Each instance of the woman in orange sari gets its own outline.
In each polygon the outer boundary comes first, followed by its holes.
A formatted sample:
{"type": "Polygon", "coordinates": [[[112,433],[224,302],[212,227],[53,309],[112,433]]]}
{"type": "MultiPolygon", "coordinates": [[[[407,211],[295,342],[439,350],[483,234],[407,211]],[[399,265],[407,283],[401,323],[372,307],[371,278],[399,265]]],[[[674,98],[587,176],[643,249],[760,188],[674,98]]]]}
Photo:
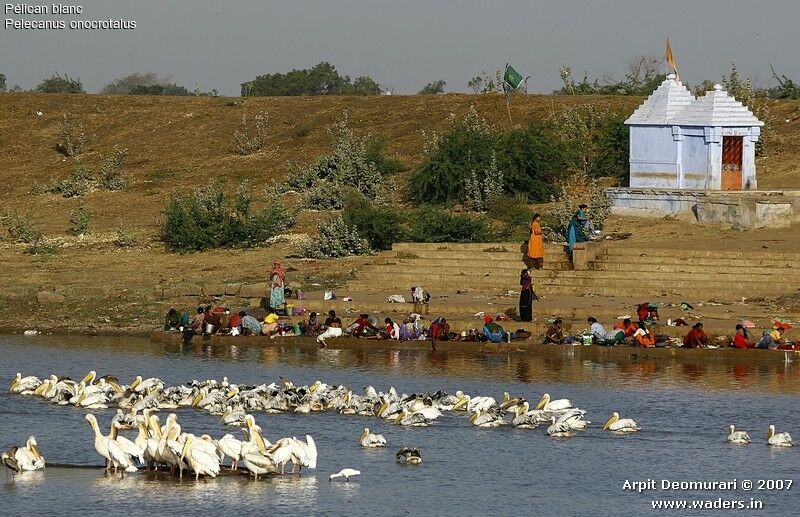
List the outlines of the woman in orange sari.
{"type": "Polygon", "coordinates": [[[544,248],[540,214],[535,213],[530,224],[530,236],[528,242],[528,248],[527,255],[531,260],[533,269],[542,269],[543,265],[544,248]]]}

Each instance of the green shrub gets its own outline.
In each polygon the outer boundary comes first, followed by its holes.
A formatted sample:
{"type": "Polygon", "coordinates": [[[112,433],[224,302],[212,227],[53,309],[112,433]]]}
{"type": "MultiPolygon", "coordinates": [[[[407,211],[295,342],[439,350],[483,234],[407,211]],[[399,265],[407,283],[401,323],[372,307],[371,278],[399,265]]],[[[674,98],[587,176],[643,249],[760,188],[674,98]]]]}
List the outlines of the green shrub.
{"type": "Polygon", "coordinates": [[[491,220],[495,222],[495,231],[494,235],[496,239],[503,240],[522,241],[528,239],[529,235],[529,224],[535,211],[527,205],[525,197],[521,195],[511,196],[507,195],[493,199],[488,205],[486,214],[491,220]]]}
{"type": "Polygon", "coordinates": [[[99,182],[100,187],[106,190],[114,191],[118,191],[123,189],[127,186],[128,182],[122,175],[122,167],[128,151],[124,149],[121,150],[115,146],[113,152],[102,164],[100,173],[99,182]]]}
{"type": "Polygon", "coordinates": [[[56,144],[56,150],[67,157],[74,157],[82,152],[86,142],[85,131],[83,123],[79,123],[77,130],[77,135],[73,135],[73,127],[68,113],[64,113],[60,124],[61,130],[62,141],[56,144]]]}
{"type": "Polygon", "coordinates": [[[136,238],[130,233],[121,226],[118,226],[116,230],[116,235],[114,240],[114,244],[119,247],[126,248],[134,247],[136,244],[136,238]]]}
{"type": "Polygon", "coordinates": [[[408,167],[398,160],[390,157],[386,155],[386,150],[388,146],[388,142],[386,138],[381,136],[372,136],[367,139],[366,144],[366,153],[365,157],[368,162],[374,163],[379,173],[384,176],[387,176],[408,170],[408,167]]]}
{"type": "Polygon", "coordinates": [[[252,209],[252,202],[246,183],[242,183],[233,196],[212,186],[197,190],[190,194],[174,194],[165,210],[165,220],[162,227],[161,236],[169,251],[183,253],[219,248],[244,248],[262,246],[267,239],[291,227],[297,214],[284,208],[276,194],[271,198],[263,210],[256,212],[252,209]]]}
{"type": "Polygon", "coordinates": [[[377,95],[381,93],[380,85],[368,76],[360,76],[351,82],[350,76],[341,76],[333,65],[323,61],[309,69],[293,70],[286,73],[277,73],[258,76],[253,80],[241,83],[241,93],[242,97],[255,96],[290,96],[313,95],[377,95]]]}
{"type": "Polygon", "coordinates": [[[549,125],[533,124],[523,129],[517,129],[503,133],[499,139],[497,154],[498,167],[503,173],[506,193],[513,195],[524,195],[529,202],[547,202],[552,194],[557,192],[556,182],[574,165],[574,154],[569,143],[561,141],[549,125]]]}
{"type": "Polygon", "coordinates": [[[411,214],[410,221],[410,240],[417,242],[487,242],[491,240],[488,222],[483,217],[475,217],[465,214],[456,215],[431,207],[425,207],[411,214]]]}
{"type": "Polygon", "coordinates": [[[504,177],[502,171],[498,168],[495,154],[493,150],[490,162],[488,167],[479,173],[475,169],[471,170],[465,179],[465,204],[469,209],[481,212],[485,211],[487,206],[495,199],[503,195],[504,189],[504,177]]]}
{"type": "Polygon", "coordinates": [[[187,88],[174,84],[156,84],[154,85],[137,85],[131,88],[129,92],[130,95],[141,95],[164,96],[189,96],[189,92],[187,88]]]}
{"type": "Polygon", "coordinates": [[[318,222],[317,227],[318,233],[315,239],[302,248],[303,257],[320,259],[331,258],[338,258],[369,253],[369,249],[364,243],[356,228],[346,223],[340,215],[326,222],[318,222]]]}
{"type": "Polygon", "coordinates": [[[58,250],[58,246],[50,243],[45,239],[43,235],[39,235],[36,239],[31,242],[25,249],[25,253],[30,255],[49,254],[55,254],[58,250]]]}
{"type": "Polygon", "coordinates": [[[242,115],[242,121],[241,128],[234,131],[235,147],[236,152],[241,155],[249,155],[262,149],[266,140],[268,120],[268,115],[261,111],[253,117],[254,121],[251,128],[248,124],[246,115],[242,115]]]}
{"type": "Polygon", "coordinates": [[[7,88],[6,81],[6,77],[4,74],[0,73],[0,92],[5,92],[7,88]]]}
{"type": "Polygon", "coordinates": [[[366,239],[371,249],[380,251],[391,249],[393,243],[406,240],[407,232],[404,226],[405,218],[396,208],[389,206],[375,206],[366,200],[362,199],[348,202],[345,207],[343,217],[346,224],[356,228],[359,235],[366,239]]]}
{"type": "Polygon", "coordinates": [[[61,194],[64,198],[79,197],[85,195],[91,187],[92,179],[90,171],[77,163],[70,177],[59,182],[53,182],[48,186],[44,188],[44,192],[61,194]]]}
{"type": "Polygon", "coordinates": [[[76,79],[70,78],[67,74],[62,77],[57,73],[43,80],[36,86],[36,91],[43,93],[85,93],[80,79],[76,79]]]}
{"type": "Polygon", "coordinates": [[[44,238],[42,232],[30,219],[30,214],[22,215],[13,210],[5,210],[0,218],[0,222],[6,231],[8,237],[14,242],[30,244],[40,241],[44,238]]]}
{"type": "Polygon", "coordinates": [[[72,210],[70,213],[70,217],[69,221],[70,225],[68,230],[71,235],[75,236],[88,235],[89,233],[89,225],[92,215],[81,203],[77,210],[72,210]]]}

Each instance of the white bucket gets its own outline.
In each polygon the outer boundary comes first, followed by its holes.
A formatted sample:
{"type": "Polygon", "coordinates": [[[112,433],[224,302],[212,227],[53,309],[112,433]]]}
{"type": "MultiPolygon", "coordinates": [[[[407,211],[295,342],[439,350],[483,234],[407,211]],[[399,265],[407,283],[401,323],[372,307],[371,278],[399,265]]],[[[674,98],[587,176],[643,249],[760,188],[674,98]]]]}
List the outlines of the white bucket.
{"type": "Polygon", "coordinates": [[[208,334],[213,334],[215,328],[213,324],[209,323],[207,323],[205,327],[207,335],[208,334]]]}

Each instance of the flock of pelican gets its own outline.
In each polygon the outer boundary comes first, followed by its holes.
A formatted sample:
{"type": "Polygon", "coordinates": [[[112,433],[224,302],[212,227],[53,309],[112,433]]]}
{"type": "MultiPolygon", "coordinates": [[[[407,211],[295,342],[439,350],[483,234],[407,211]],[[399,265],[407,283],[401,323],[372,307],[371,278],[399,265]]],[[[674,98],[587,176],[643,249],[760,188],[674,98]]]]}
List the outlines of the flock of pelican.
{"type": "MultiPolygon", "coordinates": [[[[400,426],[425,427],[432,425],[445,411],[467,413],[469,422],[477,428],[494,428],[510,425],[521,430],[546,426],[546,435],[565,438],[586,430],[592,423],[585,418],[586,410],[575,407],[569,399],[553,399],[545,392],[533,409],[524,397],[512,397],[506,392],[501,401],[489,396],[471,396],[460,391],[450,394],[441,391],[401,395],[392,386],[384,393],[368,385],[360,395],[344,385],[332,385],[317,381],[310,385],[297,386],[282,377],[279,383],[254,385],[234,384],[227,380],[194,380],[182,385],[167,386],[161,379],[137,377],[127,386],[110,374],[99,378],[94,370],[79,381],[53,375],[43,379],[17,374],[10,387],[13,394],[37,396],[54,403],[88,409],[105,409],[112,405],[117,407],[108,435],[103,434],[94,415],[87,414],[86,419],[94,432],[94,445],[98,454],[106,460],[106,468],[126,472],[137,471],[136,464],[155,470],[160,464],[182,475],[185,470],[196,476],[218,476],[225,457],[231,460],[231,469],[236,470],[240,462],[254,476],[283,472],[290,460],[293,474],[303,467],[316,468],[317,450],[313,438],[307,435],[305,442],[294,437],[280,439],[273,444],[265,439],[252,414],[259,411],[268,413],[333,411],[345,415],[371,416],[400,426]],[[207,435],[198,436],[183,432],[174,413],[169,413],[163,427],[155,411],[194,408],[219,416],[222,425],[242,427],[242,441],[229,434],[216,440],[207,435]],[[139,429],[134,440],[127,439],[119,433],[127,429],[139,429]]],[[[3,454],[3,461],[10,469],[12,463],[22,470],[31,470],[28,466],[45,465],[33,436],[26,446],[3,454]]],[[[637,422],[614,411],[601,429],[615,433],[628,433],[641,431],[637,422]]],[[[387,439],[365,427],[358,441],[363,448],[386,447],[387,439]]],[[[395,455],[398,462],[418,465],[422,460],[419,450],[404,447],[395,455]]],[[[792,446],[789,433],[776,433],[774,425],[769,427],[767,443],[774,446],[792,446]]],[[[734,443],[749,443],[750,435],[731,426],[728,441],[734,443]]],[[[345,469],[329,479],[360,474],[352,469],[345,469]]]]}

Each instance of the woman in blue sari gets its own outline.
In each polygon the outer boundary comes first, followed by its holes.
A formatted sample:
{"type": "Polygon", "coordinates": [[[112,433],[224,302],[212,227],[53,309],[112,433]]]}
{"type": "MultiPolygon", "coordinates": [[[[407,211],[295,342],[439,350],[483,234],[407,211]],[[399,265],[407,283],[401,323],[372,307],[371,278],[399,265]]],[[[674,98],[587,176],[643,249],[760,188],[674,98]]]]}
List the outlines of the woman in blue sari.
{"type": "Polygon", "coordinates": [[[581,204],[576,212],[573,216],[569,224],[567,235],[567,239],[569,246],[569,251],[571,255],[576,243],[589,241],[589,239],[585,234],[583,228],[588,219],[585,212],[589,205],[581,204]]]}

